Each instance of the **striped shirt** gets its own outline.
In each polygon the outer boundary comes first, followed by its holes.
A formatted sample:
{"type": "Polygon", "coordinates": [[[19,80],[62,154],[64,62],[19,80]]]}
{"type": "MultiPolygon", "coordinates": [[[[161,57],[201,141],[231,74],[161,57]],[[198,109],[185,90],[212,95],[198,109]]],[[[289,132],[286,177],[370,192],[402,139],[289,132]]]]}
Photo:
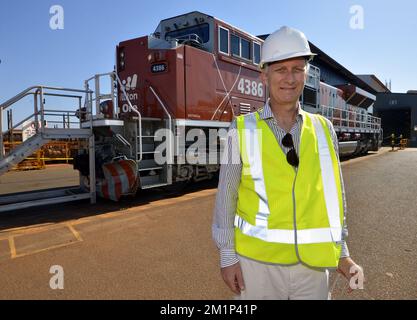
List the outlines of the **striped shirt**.
{"type": "MultiPolygon", "coordinates": [[[[229,133],[225,153],[225,161],[221,164],[218,189],[216,199],[212,229],[212,236],[220,252],[220,264],[222,268],[235,264],[239,261],[235,248],[234,241],[234,221],[236,210],[238,194],[238,190],[240,183],[242,167],[238,145],[238,140],[236,120],[234,119],[229,128],[229,133]]],[[[265,120],[284,152],[286,153],[290,150],[282,145],[282,139],[286,133],[278,124],[273,114],[268,101],[263,108],[257,111],[261,119],[265,120]]],[[[342,250],[341,257],[349,257],[349,252],[345,241],[348,234],[346,222],[346,202],[344,185],[341,169],[340,176],[342,188],[342,194],[345,217],[342,232],[342,250]]],[[[289,132],[292,136],[297,154],[299,154],[299,147],[301,132],[303,121],[303,114],[298,111],[296,118],[296,122],[289,132]]],[[[340,161],[338,155],[338,140],[332,124],[327,118],[326,120],[327,124],[331,133],[334,146],[337,155],[337,159],[340,168],[340,161]]]]}

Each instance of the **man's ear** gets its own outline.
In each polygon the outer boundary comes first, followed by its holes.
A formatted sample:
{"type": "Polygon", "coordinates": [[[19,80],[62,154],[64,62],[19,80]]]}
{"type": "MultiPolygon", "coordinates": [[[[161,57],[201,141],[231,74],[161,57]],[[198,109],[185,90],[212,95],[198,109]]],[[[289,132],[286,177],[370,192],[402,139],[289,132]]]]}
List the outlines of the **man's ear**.
{"type": "Polygon", "coordinates": [[[307,80],[310,67],[309,63],[308,62],[306,63],[305,76],[304,82],[305,84],[307,80]]]}

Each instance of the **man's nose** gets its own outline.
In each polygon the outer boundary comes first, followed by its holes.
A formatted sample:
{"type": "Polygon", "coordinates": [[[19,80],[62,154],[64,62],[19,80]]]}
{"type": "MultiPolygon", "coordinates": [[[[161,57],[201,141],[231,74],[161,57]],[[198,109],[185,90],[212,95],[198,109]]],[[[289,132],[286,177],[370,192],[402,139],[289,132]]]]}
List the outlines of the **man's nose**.
{"type": "Polygon", "coordinates": [[[296,80],[294,72],[290,71],[288,73],[287,71],[285,78],[283,79],[287,82],[292,84],[296,82],[296,80]]]}

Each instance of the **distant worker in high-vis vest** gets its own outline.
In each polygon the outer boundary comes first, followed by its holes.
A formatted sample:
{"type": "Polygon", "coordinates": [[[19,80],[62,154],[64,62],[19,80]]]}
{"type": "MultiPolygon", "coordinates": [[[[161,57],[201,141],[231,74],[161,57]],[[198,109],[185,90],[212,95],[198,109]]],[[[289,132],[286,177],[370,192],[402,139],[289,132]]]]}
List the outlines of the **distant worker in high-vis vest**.
{"type": "Polygon", "coordinates": [[[229,288],[241,299],[329,299],[329,270],[336,270],[352,282],[359,274],[363,275],[362,269],[350,258],[346,243],[347,231],[345,216],[346,207],[343,181],[338,154],[338,140],[331,122],[324,117],[303,111],[299,102],[307,77],[310,61],[314,55],[303,32],[287,27],[282,27],[267,38],[263,44],[261,58],[262,80],[269,90],[269,98],[263,108],[251,113],[236,117],[231,124],[221,168],[212,229],[213,237],[220,252],[221,275],[229,288]]]}

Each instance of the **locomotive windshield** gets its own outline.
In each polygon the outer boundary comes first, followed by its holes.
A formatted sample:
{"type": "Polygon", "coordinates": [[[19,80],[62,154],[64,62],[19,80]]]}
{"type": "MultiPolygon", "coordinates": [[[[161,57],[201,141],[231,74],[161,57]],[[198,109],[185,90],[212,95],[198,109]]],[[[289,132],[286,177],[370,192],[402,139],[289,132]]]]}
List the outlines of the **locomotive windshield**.
{"type": "Polygon", "coordinates": [[[173,39],[177,39],[181,41],[190,40],[195,40],[200,43],[207,43],[209,40],[209,24],[207,23],[203,23],[205,24],[201,24],[173,31],[166,33],[165,38],[167,40],[173,39]]]}

